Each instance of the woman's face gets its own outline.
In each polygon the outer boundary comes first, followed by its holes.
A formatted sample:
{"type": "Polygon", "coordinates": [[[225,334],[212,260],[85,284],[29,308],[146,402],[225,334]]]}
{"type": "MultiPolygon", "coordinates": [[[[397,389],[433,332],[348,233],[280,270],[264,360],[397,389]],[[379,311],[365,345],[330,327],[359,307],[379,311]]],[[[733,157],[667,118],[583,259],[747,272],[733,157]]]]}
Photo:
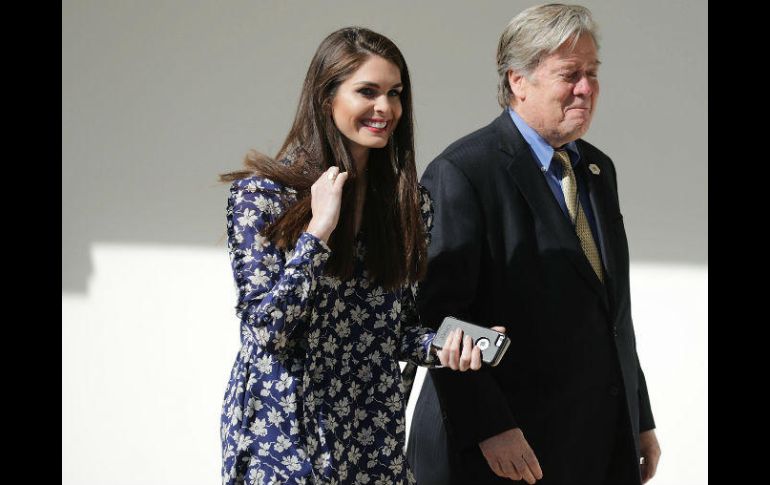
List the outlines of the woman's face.
{"type": "Polygon", "coordinates": [[[356,161],[366,160],[370,148],[381,148],[385,147],[401,116],[402,110],[400,95],[403,88],[399,67],[379,56],[371,56],[349,77],[340,85],[332,101],[332,117],[336,126],[346,139],[347,146],[356,161]]]}

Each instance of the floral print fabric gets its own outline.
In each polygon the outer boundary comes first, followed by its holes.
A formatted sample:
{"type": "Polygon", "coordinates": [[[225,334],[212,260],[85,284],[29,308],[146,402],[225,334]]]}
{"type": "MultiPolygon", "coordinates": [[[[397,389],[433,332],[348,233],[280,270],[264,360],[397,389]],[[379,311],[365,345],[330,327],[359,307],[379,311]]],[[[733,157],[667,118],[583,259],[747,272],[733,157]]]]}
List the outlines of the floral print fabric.
{"type": "MultiPolygon", "coordinates": [[[[364,267],[365,237],[357,237],[354,276],[346,282],[323,273],[330,251],[325,243],[309,233],[302,233],[293,251],[282,251],[258,233],[273,221],[296,199],[296,193],[266,178],[252,177],[233,182],[227,208],[228,245],[238,296],[236,312],[241,322],[241,348],[234,364],[224,401],[221,424],[223,455],[223,484],[341,484],[402,485],[415,483],[404,456],[405,430],[405,406],[404,391],[398,360],[433,366],[433,357],[428,351],[435,333],[419,326],[415,304],[416,285],[407,285],[392,293],[371,282],[364,267]]],[[[420,186],[426,235],[430,233],[432,208],[428,192],[420,186]]]]}

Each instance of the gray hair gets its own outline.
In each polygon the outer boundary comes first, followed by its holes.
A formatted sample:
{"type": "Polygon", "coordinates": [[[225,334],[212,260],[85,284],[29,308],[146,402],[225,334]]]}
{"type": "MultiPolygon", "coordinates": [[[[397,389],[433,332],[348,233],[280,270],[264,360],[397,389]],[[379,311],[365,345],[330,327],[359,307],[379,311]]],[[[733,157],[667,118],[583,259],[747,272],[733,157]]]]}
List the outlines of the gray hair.
{"type": "Polygon", "coordinates": [[[512,95],[507,74],[510,69],[527,77],[533,72],[543,58],[557,50],[563,43],[571,39],[573,48],[580,36],[587,33],[592,37],[598,50],[598,28],[593,19],[591,13],[587,8],[577,5],[549,4],[531,7],[521,12],[508,23],[500,38],[497,54],[497,66],[499,78],[498,89],[498,101],[503,108],[508,107],[512,95]]]}

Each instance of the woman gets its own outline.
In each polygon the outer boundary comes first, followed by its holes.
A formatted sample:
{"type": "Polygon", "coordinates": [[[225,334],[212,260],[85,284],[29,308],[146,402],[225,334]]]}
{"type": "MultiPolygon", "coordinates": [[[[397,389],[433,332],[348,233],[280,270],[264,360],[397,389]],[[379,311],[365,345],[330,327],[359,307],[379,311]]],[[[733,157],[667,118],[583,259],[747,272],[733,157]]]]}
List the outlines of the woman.
{"type": "Polygon", "coordinates": [[[238,292],[237,314],[241,320],[242,348],[234,365],[223,408],[221,435],[223,443],[223,483],[340,483],[414,484],[404,458],[405,400],[398,359],[423,365],[440,364],[459,370],[480,368],[480,352],[457,331],[442,351],[432,354],[430,346],[435,333],[419,326],[414,300],[416,283],[425,273],[426,249],[431,222],[431,204],[427,192],[418,186],[414,158],[411,89],[407,66],[398,48],[386,37],[362,28],[345,28],[331,34],[320,44],[307,73],[294,123],[275,161],[252,151],[246,159],[247,169],[221,176],[224,181],[233,181],[227,212],[230,255],[238,292]]]}

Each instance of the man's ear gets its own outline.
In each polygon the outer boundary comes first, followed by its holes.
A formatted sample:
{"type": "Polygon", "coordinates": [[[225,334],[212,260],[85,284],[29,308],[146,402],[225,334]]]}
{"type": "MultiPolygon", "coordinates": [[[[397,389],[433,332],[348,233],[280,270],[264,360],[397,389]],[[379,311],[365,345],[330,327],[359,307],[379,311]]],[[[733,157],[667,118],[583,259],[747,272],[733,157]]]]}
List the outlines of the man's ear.
{"type": "Polygon", "coordinates": [[[525,77],[521,74],[514,70],[510,69],[507,74],[509,86],[513,95],[515,100],[526,100],[527,82],[525,77]]]}

